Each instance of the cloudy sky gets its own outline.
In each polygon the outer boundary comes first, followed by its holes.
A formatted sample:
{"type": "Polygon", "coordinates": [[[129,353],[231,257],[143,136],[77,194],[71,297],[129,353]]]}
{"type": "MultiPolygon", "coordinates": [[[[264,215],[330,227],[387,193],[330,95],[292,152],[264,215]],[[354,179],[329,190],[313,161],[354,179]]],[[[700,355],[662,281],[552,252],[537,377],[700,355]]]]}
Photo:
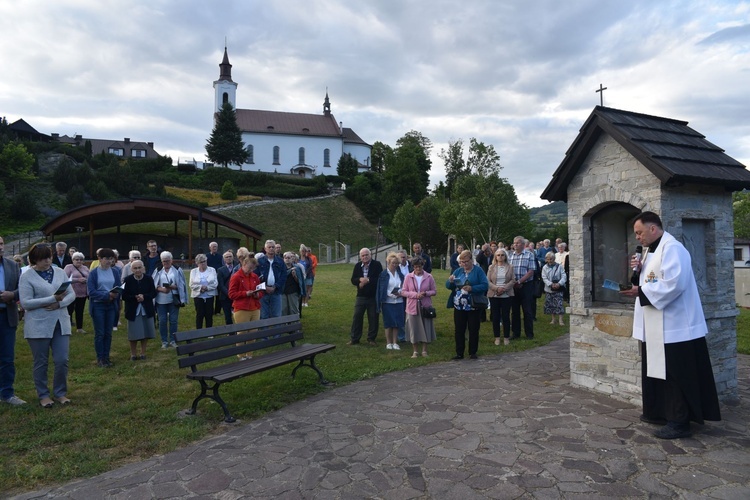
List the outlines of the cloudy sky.
{"type": "Polygon", "coordinates": [[[70,0],[0,0],[0,114],[11,122],[22,117],[40,132],[153,142],[158,153],[204,160],[206,140],[212,128],[213,90],[226,39],[234,81],[238,82],[238,108],[320,113],[327,87],[335,117],[371,144],[378,140],[391,145],[408,130],[418,130],[434,142],[432,185],[445,177],[438,154],[451,140],[475,138],[494,147],[501,157],[502,174],[514,185],[520,199],[531,207],[548,203],[539,196],[599,98],[595,90],[603,83],[605,106],[684,120],[743,164],[750,165],[750,0],[671,0],[274,0],[148,0],[144,1],[70,0]]]}

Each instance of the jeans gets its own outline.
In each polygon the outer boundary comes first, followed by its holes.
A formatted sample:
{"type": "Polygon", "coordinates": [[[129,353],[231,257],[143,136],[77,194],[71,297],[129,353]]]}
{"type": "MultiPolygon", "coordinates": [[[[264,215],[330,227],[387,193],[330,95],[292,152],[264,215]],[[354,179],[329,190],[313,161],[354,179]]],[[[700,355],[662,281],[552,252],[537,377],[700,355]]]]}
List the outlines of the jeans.
{"type": "Polygon", "coordinates": [[[500,338],[500,325],[502,320],[503,334],[504,338],[509,338],[511,326],[510,315],[513,297],[507,297],[505,298],[490,298],[491,310],[492,314],[491,315],[493,330],[493,334],[495,338],[500,338]]]}
{"type": "Polygon", "coordinates": [[[94,341],[97,360],[109,360],[112,337],[113,326],[116,316],[116,304],[113,302],[99,302],[93,301],[90,309],[95,331],[94,341]]]}
{"type": "Polygon", "coordinates": [[[33,356],[33,377],[35,386],[39,399],[49,398],[50,394],[48,386],[48,373],[49,353],[51,348],[54,365],[53,386],[53,393],[56,398],[66,397],[67,391],[68,358],[69,352],[69,335],[63,335],[59,321],[51,338],[41,338],[27,339],[33,356]]]}
{"type": "MultiPolygon", "coordinates": [[[[0,397],[7,399],[14,396],[14,391],[13,386],[15,378],[15,366],[14,361],[15,355],[16,327],[10,327],[8,320],[7,309],[0,309],[0,397]]],[[[15,303],[7,305],[9,307],[15,307],[15,303]]]]}
{"type": "Polygon", "coordinates": [[[175,341],[174,335],[177,331],[178,327],[179,308],[170,302],[166,304],[156,304],[156,308],[159,324],[159,332],[161,337],[162,343],[167,343],[171,341],[175,341]]]}
{"type": "Polygon", "coordinates": [[[83,323],[83,318],[87,297],[76,297],[73,303],[67,306],[69,314],[72,319],[75,315],[75,325],[77,329],[82,329],[83,323]]]}
{"type": "Polygon", "coordinates": [[[275,293],[270,295],[264,295],[261,299],[261,319],[281,317],[282,303],[280,294],[275,293]]]}
{"type": "Polygon", "coordinates": [[[511,327],[514,339],[520,337],[521,329],[521,309],[523,312],[523,324],[526,337],[530,339],[534,338],[533,325],[533,312],[532,305],[536,300],[533,295],[534,291],[534,284],[530,281],[521,286],[521,288],[516,288],[512,304],[512,316],[511,327]]]}
{"type": "Polygon", "coordinates": [[[196,329],[202,329],[203,327],[204,319],[206,328],[212,328],[213,319],[214,303],[215,297],[210,297],[206,299],[200,298],[194,298],[194,304],[196,312],[196,329]]]}
{"type": "Polygon", "coordinates": [[[354,312],[350,334],[352,343],[359,343],[362,336],[364,319],[365,312],[367,313],[368,321],[368,328],[367,341],[374,341],[377,335],[379,326],[379,315],[377,312],[377,306],[375,297],[363,297],[357,296],[355,302],[354,312]]]}
{"type": "Polygon", "coordinates": [[[482,310],[477,310],[465,311],[454,309],[455,344],[457,356],[463,357],[464,355],[466,340],[465,334],[468,326],[469,340],[469,355],[475,355],[477,352],[482,310]]]}

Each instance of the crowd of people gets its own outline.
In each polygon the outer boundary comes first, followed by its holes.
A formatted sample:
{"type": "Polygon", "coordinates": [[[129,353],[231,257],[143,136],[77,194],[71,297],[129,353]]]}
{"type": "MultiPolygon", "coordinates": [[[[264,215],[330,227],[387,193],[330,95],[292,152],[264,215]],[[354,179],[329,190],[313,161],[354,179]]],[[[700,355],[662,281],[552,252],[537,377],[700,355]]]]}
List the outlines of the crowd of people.
{"type": "Polygon", "coordinates": [[[309,307],[318,260],[309,247],[301,245],[298,256],[295,252],[281,253],[281,245],[272,240],[267,240],[261,252],[253,253],[244,247],[219,253],[217,242],[210,242],[208,254],[197,254],[188,278],[174,263],[172,253],[160,250],[156,241],[148,241],[145,256],[135,249],[129,253],[127,262],[120,262],[116,249],[100,248],[89,266],[85,265],[83,254],[61,242],[52,245],[43,243],[33,245],[27,255],[28,265],[24,266],[20,255],[10,259],[4,258],[4,240],[0,236],[0,401],[14,405],[27,404],[14,393],[15,367],[15,337],[20,318],[24,319],[24,336],[30,347],[33,359],[33,378],[40,406],[49,408],[56,404],[66,405],[72,401],[66,396],[70,336],[74,328],[78,334],[84,334],[83,321],[87,302],[94,330],[93,341],[98,366],[104,368],[114,366],[110,356],[113,331],[118,329],[123,303],[131,361],[146,360],[148,341],[155,338],[158,326],[162,349],[176,346],[175,338],[181,309],[191,298],[195,307],[195,329],[213,327],[213,315],[223,313],[226,324],[300,313],[301,308],[309,307]],[[49,356],[54,364],[51,391],[48,385],[49,356]]]}
{"type": "MultiPolygon", "coordinates": [[[[567,245],[559,239],[553,249],[549,239],[535,244],[518,235],[508,250],[502,242],[492,242],[479,246],[472,252],[459,243],[449,261],[451,273],[445,285],[450,291],[447,307],[454,310],[455,361],[463,359],[466,352],[466,336],[468,331],[468,354],[471,359],[478,359],[480,322],[486,321],[489,309],[495,345],[509,345],[512,338],[520,338],[522,325],[526,338],[534,339],[537,290],[545,292],[544,313],[551,316],[552,324],[564,325],[564,300],[568,300],[568,260],[567,245]]],[[[400,350],[399,342],[409,341],[413,346],[413,357],[418,357],[420,344],[423,357],[427,355],[427,346],[435,337],[433,322],[436,313],[431,300],[436,294],[431,262],[420,243],[414,243],[410,259],[404,249],[386,256],[386,270],[373,258],[368,247],[359,251],[360,260],[352,271],[351,282],[357,289],[348,345],[358,345],[362,340],[365,314],[368,320],[367,343],[375,346],[382,313],[387,350],[400,350]]]]}

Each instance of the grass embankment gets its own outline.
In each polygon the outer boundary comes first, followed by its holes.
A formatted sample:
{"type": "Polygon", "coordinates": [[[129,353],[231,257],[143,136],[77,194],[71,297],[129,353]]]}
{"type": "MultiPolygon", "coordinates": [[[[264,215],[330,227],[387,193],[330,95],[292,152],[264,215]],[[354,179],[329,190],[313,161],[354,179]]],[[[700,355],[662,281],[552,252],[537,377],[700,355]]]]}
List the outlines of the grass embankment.
{"type": "MultiPolygon", "coordinates": [[[[22,407],[0,406],[0,424],[3,429],[3,445],[0,449],[0,483],[7,494],[94,475],[133,461],[164,453],[228,428],[222,421],[223,413],[215,402],[201,401],[197,416],[181,417],[180,412],[188,407],[198,392],[198,384],[187,380],[184,371],[177,368],[174,350],[161,350],[158,339],[149,344],[147,361],[130,362],[125,326],[114,334],[112,349],[113,369],[96,368],[92,334],[71,336],[69,376],[69,397],[74,401],[71,406],[43,409],[38,405],[32,379],[31,355],[20,326],[16,346],[16,393],[30,403],[22,407]]],[[[380,347],[347,346],[355,290],[350,283],[351,265],[335,265],[320,267],[311,306],[302,311],[307,342],[335,343],[338,348],[319,357],[317,363],[328,379],[342,385],[393,371],[435,362],[446,362],[454,352],[452,314],[444,307],[448,294],[443,285],[448,272],[435,271],[439,294],[436,299],[438,340],[431,346],[429,358],[410,359],[411,349],[407,347],[400,351],[385,350],[382,330],[379,335],[380,347]]],[[[326,389],[317,384],[317,377],[312,370],[299,370],[296,381],[290,382],[291,365],[232,382],[221,389],[234,416],[244,422],[326,389]]],[[[490,324],[482,324],[479,357],[527,349],[547,343],[566,332],[567,328],[550,325],[541,314],[534,341],[519,340],[506,347],[493,345],[490,324]]],[[[194,328],[194,308],[189,305],[180,312],[180,329],[194,328]]],[[[91,319],[86,317],[84,330],[92,332],[91,319]]],[[[221,315],[214,317],[217,324],[224,323],[221,315]]]]}
{"type": "MultiPolygon", "coordinates": [[[[165,190],[168,195],[177,197],[188,202],[193,202],[206,203],[209,207],[223,204],[229,201],[222,199],[219,192],[207,190],[181,188],[172,186],[165,186],[165,190]]],[[[261,197],[250,195],[239,195],[235,201],[251,201],[263,199],[261,197]]]]}

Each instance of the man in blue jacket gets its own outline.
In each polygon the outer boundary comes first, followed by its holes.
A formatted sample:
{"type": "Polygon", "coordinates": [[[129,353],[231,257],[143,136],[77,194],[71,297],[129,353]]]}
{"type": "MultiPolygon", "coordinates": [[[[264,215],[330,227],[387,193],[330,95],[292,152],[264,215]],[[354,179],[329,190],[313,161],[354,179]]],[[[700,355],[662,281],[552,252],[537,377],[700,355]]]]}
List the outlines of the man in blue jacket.
{"type": "Polygon", "coordinates": [[[276,255],[276,244],[274,240],[267,240],[264,247],[265,254],[257,255],[258,266],[255,272],[259,277],[261,282],[265,283],[266,289],[261,300],[261,312],[260,319],[272,318],[281,316],[282,295],[287,276],[285,264],[281,256],[276,255]]]}

